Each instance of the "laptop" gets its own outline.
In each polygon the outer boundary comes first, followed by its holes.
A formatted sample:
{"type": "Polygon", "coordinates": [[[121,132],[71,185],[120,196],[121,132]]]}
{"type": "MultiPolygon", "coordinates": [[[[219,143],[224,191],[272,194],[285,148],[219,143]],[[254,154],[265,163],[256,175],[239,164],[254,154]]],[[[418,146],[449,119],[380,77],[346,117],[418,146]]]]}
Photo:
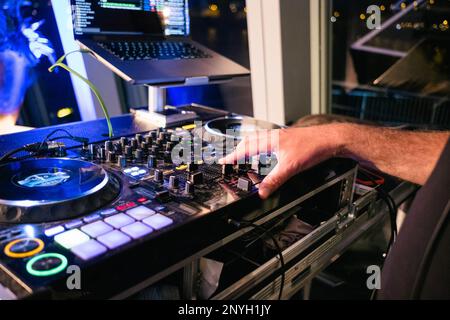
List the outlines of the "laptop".
{"type": "Polygon", "coordinates": [[[249,70],[221,55],[195,42],[190,39],[190,28],[189,5],[188,0],[71,0],[73,16],[75,38],[82,48],[90,49],[100,61],[118,75],[131,84],[150,85],[179,84],[196,83],[201,84],[227,80],[236,77],[249,75],[249,70]]]}

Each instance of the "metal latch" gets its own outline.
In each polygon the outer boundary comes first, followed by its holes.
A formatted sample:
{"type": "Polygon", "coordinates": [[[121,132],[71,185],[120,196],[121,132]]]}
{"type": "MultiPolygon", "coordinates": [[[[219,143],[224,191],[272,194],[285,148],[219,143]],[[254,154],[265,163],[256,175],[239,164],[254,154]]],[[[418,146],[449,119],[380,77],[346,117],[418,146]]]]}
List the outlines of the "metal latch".
{"type": "Polygon", "coordinates": [[[348,228],[351,223],[355,220],[355,215],[354,206],[355,205],[351,204],[340,210],[337,214],[338,221],[337,222],[336,228],[336,232],[339,232],[348,228]]]}

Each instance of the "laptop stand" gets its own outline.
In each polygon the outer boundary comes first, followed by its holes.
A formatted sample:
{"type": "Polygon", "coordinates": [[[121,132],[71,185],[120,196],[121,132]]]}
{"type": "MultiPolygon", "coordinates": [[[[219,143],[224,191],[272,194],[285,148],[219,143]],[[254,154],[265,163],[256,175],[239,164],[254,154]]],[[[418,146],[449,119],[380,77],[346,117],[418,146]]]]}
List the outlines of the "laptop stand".
{"type": "Polygon", "coordinates": [[[218,84],[230,81],[232,79],[216,80],[211,81],[208,77],[198,77],[194,78],[187,78],[184,83],[170,83],[158,85],[147,85],[148,89],[148,110],[136,109],[132,110],[136,117],[140,118],[158,127],[167,127],[175,125],[182,122],[192,121],[198,118],[198,115],[193,111],[187,111],[183,109],[168,105],[167,104],[167,90],[171,88],[218,84]]]}

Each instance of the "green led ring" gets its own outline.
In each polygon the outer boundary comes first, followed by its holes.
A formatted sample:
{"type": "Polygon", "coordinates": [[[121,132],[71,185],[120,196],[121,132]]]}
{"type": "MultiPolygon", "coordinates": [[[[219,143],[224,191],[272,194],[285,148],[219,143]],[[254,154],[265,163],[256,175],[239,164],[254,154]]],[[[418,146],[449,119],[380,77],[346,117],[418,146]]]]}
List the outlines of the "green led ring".
{"type": "Polygon", "coordinates": [[[46,277],[54,275],[61,272],[62,271],[67,267],[68,263],[68,261],[66,257],[60,254],[54,253],[46,253],[48,254],[43,254],[35,257],[30,260],[26,265],[26,269],[28,273],[34,276],[41,277],[46,277]],[[33,269],[33,264],[38,261],[47,258],[56,258],[61,260],[61,264],[57,267],[50,270],[44,270],[42,271],[33,269]]]}

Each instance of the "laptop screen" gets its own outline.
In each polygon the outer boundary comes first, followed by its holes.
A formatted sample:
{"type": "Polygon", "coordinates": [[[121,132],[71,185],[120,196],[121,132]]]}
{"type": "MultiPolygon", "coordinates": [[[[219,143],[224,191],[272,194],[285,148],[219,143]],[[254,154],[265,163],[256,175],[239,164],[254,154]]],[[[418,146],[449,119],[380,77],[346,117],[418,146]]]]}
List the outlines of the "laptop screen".
{"type": "Polygon", "coordinates": [[[76,36],[97,35],[101,34],[116,35],[155,35],[178,36],[188,36],[190,32],[190,24],[188,0],[71,0],[74,23],[74,31],[76,36]]]}

